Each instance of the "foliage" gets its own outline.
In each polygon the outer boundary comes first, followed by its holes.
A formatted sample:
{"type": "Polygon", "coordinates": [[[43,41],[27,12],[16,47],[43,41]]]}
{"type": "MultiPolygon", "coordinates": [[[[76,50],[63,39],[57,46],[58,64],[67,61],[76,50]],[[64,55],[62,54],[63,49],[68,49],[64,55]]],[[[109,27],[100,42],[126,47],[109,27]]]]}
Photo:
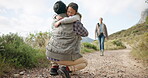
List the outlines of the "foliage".
{"type": "Polygon", "coordinates": [[[82,49],[81,47],[81,52],[82,54],[87,53],[89,53],[95,51],[95,50],[84,47],[82,49]]]}
{"type": "Polygon", "coordinates": [[[96,50],[97,50],[97,47],[94,45],[90,43],[86,42],[82,43],[83,46],[89,48],[96,50]]]}
{"type": "Polygon", "coordinates": [[[85,42],[81,44],[81,53],[85,53],[92,52],[98,50],[97,46],[94,45],[90,43],[86,42],[85,42]]]}
{"type": "Polygon", "coordinates": [[[49,60],[47,60],[46,55],[45,51],[46,53],[46,48],[38,48],[37,50],[39,51],[36,53],[36,57],[38,60],[38,65],[36,66],[41,67],[45,67],[49,66],[49,62],[50,64],[49,60]]]}
{"type": "Polygon", "coordinates": [[[98,47],[96,48],[100,48],[98,46],[98,40],[95,40],[91,43],[96,46],[98,47]]]}
{"type": "Polygon", "coordinates": [[[36,66],[37,60],[35,57],[35,56],[38,51],[35,49],[34,49],[30,46],[25,43],[24,42],[22,37],[20,37],[16,34],[11,34],[11,33],[7,35],[2,35],[0,38],[1,45],[4,46],[4,50],[2,50],[0,51],[0,55],[1,55],[3,59],[6,59],[4,60],[12,64],[16,67],[32,67],[36,66]]]}
{"type": "Polygon", "coordinates": [[[138,39],[134,40],[136,42],[132,44],[135,45],[133,46],[132,53],[134,56],[147,62],[148,64],[148,45],[147,47],[148,43],[148,33],[146,33],[140,36],[139,37],[138,39]]]}
{"type": "Polygon", "coordinates": [[[41,47],[39,48],[43,47],[44,49],[47,44],[51,36],[51,33],[45,32],[40,32],[38,33],[32,34],[30,33],[28,37],[25,39],[26,43],[27,43],[33,47],[41,47]]]}
{"type": "Polygon", "coordinates": [[[31,48],[33,47],[29,45],[24,42],[23,38],[17,35],[18,34],[13,34],[11,33],[9,34],[0,36],[0,71],[1,69],[0,74],[0,76],[4,74],[6,72],[10,72],[12,68],[28,68],[39,67],[43,67],[47,66],[48,63],[49,65],[49,62],[46,57],[45,52],[45,48],[31,48]]]}
{"type": "Polygon", "coordinates": [[[105,42],[105,49],[107,50],[111,50],[122,49],[126,48],[126,47],[121,40],[117,39],[113,39],[115,40],[109,40],[105,42]]]}
{"type": "Polygon", "coordinates": [[[113,40],[112,43],[117,46],[124,46],[122,42],[119,40],[113,40]]]}
{"type": "Polygon", "coordinates": [[[148,24],[148,17],[147,15],[146,22],[144,23],[148,24]]]}
{"type": "Polygon", "coordinates": [[[5,58],[3,59],[1,55],[0,58],[0,77],[5,73],[3,72],[8,72],[12,70],[11,65],[10,67],[9,63],[5,62],[5,58]]]}

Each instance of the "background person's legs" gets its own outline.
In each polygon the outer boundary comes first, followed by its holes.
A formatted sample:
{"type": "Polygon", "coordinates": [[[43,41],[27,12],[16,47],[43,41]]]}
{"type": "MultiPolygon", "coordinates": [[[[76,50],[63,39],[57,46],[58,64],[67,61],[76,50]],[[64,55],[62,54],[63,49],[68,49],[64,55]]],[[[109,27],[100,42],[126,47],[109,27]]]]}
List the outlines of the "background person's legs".
{"type": "Polygon", "coordinates": [[[100,48],[103,52],[104,50],[104,42],[105,38],[103,34],[101,36],[101,41],[100,45],[101,43],[101,48],[100,48]]]}
{"type": "Polygon", "coordinates": [[[104,54],[104,44],[105,38],[102,32],[99,37],[98,37],[100,49],[100,53],[102,54],[99,55],[103,56],[104,54]]]}
{"type": "Polygon", "coordinates": [[[98,44],[100,48],[100,52],[101,50],[101,36],[98,36],[98,44]]]}

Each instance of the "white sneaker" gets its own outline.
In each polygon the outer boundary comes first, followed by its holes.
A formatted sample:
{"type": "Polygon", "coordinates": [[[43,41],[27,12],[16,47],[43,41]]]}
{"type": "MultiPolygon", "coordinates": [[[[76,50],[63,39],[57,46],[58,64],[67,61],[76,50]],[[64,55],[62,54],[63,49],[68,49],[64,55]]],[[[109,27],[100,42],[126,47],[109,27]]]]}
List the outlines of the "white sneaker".
{"type": "Polygon", "coordinates": [[[100,52],[100,56],[104,56],[104,51],[102,49],[100,52]]]}

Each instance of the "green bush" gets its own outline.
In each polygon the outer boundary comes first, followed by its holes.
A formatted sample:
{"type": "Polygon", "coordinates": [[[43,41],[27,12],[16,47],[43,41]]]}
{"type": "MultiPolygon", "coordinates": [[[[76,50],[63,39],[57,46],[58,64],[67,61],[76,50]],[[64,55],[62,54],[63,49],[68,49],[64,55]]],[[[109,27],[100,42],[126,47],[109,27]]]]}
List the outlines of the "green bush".
{"type": "Polygon", "coordinates": [[[38,65],[36,66],[41,67],[46,67],[50,65],[49,62],[50,64],[49,60],[47,60],[46,55],[45,51],[46,53],[46,48],[38,48],[37,50],[39,51],[36,53],[36,57],[38,60],[38,65]]]}
{"type": "Polygon", "coordinates": [[[113,40],[112,43],[117,46],[123,46],[122,42],[119,40],[113,40]]]}
{"type": "Polygon", "coordinates": [[[85,46],[84,47],[90,48],[96,50],[98,50],[96,46],[90,43],[85,42],[81,44],[85,46]]]}
{"type": "Polygon", "coordinates": [[[97,47],[97,50],[99,50],[100,46],[99,48],[99,44],[98,40],[95,40],[91,43],[97,47]]]}
{"type": "Polygon", "coordinates": [[[97,50],[98,50],[97,46],[93,44],[85,42],[81,44],[81,53],[84,53],[82,54],[86,53],[93,52],[97,50]]]}
{"type": "Polygon", "coordinates": [[[10,72],[12,69],[9,63],[5,62],[5,58],[2,58],[2,56],[0,56],[0,77],[2,77],[2,75],[6,72],[10,72]]]}
{"type": "Polygon", "coordinates": [[[122,43],[123,42],[117,39],[114,40],[107,40],[105,43],[105,49],[108,50],[112,50],[123,49],[127,47],[122,43]]]}
{"type": "Polygon", "coordinates": [[[94,50],[93,49],[89,49],[85,47],[83,48],[81,48],[81,52],[82,54],[87,53],[93,52],[94,50]]]}
{"type": "Polygon", "coordinates": [[[36,54],[37,54],[38,50],[34,49],[30,46],[28,45],[24,42],[22,37],[20,37],[16,34],[10,34],[12,33],[6,35],[2,35],[0,38],[1,47],[2,46],[4,46],[4,50],[0,50],[0,54],[3,60],[4,59],[6,60],[3,62],[7,62],[11,64],[17,68],[18,67],[25,67],[29,68],[31,67],[35,67],[38,62],[37,63],[37,58],[35,58],[36,54]]]}

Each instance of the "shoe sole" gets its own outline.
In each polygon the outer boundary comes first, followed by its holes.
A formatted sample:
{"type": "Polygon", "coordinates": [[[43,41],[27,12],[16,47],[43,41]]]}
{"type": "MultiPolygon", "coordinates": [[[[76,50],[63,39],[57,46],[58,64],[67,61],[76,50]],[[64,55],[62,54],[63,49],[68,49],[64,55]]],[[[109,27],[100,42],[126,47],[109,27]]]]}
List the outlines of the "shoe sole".
{"type": "Polygon", "coordinates": [[[64,76],[65,73],[60,69],[56,72],[59,72],[57,73],[63,77],[61,78],[66,78],[65,74],[64,76]]]}
{"type": "Polygon", "coordinates": [[[51,76],[57,76],[59,74],[52,74],[50,73],[51,76]]]}
{"type": "Polygon", "coordinates": [[[59,74],[57,73],[59,72],[55,73],[50,72],[50,75],[53,76],[57,76],[59,74]]]}

